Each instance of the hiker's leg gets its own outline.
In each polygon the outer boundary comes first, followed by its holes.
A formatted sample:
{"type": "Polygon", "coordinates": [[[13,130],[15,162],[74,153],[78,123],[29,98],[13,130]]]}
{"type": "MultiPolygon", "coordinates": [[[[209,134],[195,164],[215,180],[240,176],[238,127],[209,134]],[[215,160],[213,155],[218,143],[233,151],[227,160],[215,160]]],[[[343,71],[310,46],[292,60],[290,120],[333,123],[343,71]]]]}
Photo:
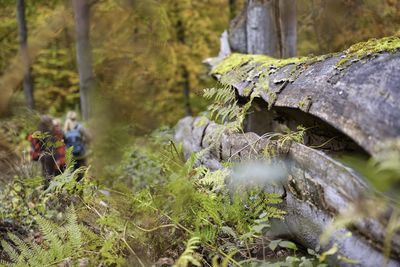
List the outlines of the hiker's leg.
{"type": "Polygon", "coordinates": [[[47,155],[45,155],[40,158],[40,162],[42,166],[42,172],[44,180],[44,189],[47,189],[49,185],[51,179],[54,175],[54,162],[51,156],[47,155]]]}
{"type": "MultiPolygon", "coordinates": [[[[77,161],[76,159],[75,169],[77,169],[81,167],[86,165],[86,163],[85,159],[78,159],[77,161]]],[[[84,175],[83,173],[79,173],[77,179],[78,182],[82,179],[84,175]]]]}

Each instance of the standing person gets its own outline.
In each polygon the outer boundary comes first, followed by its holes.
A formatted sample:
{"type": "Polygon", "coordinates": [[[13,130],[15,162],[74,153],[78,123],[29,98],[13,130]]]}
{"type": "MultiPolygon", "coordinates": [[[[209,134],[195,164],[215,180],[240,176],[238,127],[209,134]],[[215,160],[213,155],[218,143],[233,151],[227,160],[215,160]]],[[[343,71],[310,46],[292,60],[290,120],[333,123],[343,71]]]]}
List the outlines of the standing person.
{"type": "MultiPolygon", "coordinates": [[[[86,161],[86,144],[89,140],[89,135],[86,129],[84,129],[82,125],[77,121],[77,114],[73,111],[69,111],[64,125],[64,137],[65,143],[67,148],[73,147],[72,151],[73,157],[75,161],[74,170],[75,170],[85,165],[86,161]]],[[[78,178],[78,181],[83,178],[81,174],[78,178]]]]}
{"type": "Polygon", "coordinates": [[[54,135],[54,131],[53,120],[51,116],[47,115],[42,115],[37,128],[38,132],[34,134],[29,134],[28,139],[31,143],[31,159],[35,161],[39,161],[41,163],[44,180],[44,187],[46,190],[49,185],[51,178],[59,174],[60,170],[56,162],[56,146],[53,144],[57,144],[57,140],[54,135]]]}

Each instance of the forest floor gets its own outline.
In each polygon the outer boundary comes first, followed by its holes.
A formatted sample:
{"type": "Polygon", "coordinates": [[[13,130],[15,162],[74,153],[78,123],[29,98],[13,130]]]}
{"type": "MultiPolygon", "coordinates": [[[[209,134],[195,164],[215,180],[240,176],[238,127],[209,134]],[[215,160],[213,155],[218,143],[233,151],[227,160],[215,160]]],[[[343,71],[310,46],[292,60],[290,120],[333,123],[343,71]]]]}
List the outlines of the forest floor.
{"type": "Polygon", "coordinates": [[[243,194],[229,192],[224,183],[227,173],[220,171],[212,172],[205,168],[195,166],[195,155],[187,161],[183,160],[181,148],[171,142],[171,129],[139,139],[126,149],[121,161],[98,172],[94,170],[82,169],[86,176],[81,182],[76,182],[77,173],[69,166],[64,173],[54,178],[47,190],[43,190],[43,179],[37,162],[30,162],[17,154],[16,161],[6,163],[13,165],[12,171],[1,180],[0,205],[1,222],[0,226],[3,264],[11,266],[37,266],[41,264],[64,266],[160,266],[268,266],[273,263],[291,266],[294,262],[307,264],[316,263],[322,265],[325,257],[312,250],[307,250],[288,240],[271,240],[264,235],[268,229],[270,219],[282,219],[285,213],[274,206],[281,201],[275,195],[263,193],[257,188],[246,189],[243,194]]]}

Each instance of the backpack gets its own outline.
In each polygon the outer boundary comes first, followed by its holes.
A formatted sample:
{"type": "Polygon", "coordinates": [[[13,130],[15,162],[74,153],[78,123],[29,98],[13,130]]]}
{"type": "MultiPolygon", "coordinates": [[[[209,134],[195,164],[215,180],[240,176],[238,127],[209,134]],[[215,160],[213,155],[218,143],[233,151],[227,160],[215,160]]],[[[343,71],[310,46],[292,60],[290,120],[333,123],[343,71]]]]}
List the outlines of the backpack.
{"type": "Polygon", "coordinates": [[[68,148],[73,147],[72,153],[74,157],[84,156],[85,150],[81,132],[81,127],[78,123],[75,128],[70,130],[71,131],[66,132],[64,137],[66,146],[68,148]]]}

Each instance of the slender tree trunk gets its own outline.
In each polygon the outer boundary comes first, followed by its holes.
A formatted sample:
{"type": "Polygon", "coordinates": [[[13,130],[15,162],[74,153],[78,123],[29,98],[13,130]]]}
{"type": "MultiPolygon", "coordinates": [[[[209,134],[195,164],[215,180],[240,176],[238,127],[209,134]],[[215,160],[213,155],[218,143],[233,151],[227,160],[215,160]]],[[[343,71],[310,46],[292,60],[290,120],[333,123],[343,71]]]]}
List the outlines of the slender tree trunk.
{"type": "MultiPolygon", "coordinates": [[[[190,86],[189,73],[185,65],[185,62],[181,67],[181,71],[182,83],[181,83],[183,91],[183,97],[184,111],[186,116],[190,116],[192,115],[192,111],[190,103],[190,86]]],[[[185,42],[185,31],[184,26],[181,20],[178,20],[176,27],[177,29],[177,38],[183,45],[185,42]]]]}
{"type": "Polygon", "coordinates": [[[90,33],[90,5],[89,0],[72,0],[73,7],[75,15],[76,30],[76,34],[77,42],[76,40],[77,54],[77,63],[79,75],[80,83],[79,81],[80,89],[80,100],[82,117],[86,120],[89,118],[91,107],[90,97],[93,92],[94,82],[93,72],[92,67],[92,58],[89,35],[90,33]]]}
{"type": "Polygon", "coordinates": [[[18,27],[19,31],[20,51],[24,74],[23,84],[23,88],[28,108],[34,109],[33,84],[31,74],[29,54],[27,44],[27,30],[25,14],[25,0],[17,0],[17,7],[16,5],[17,13],[18,27]]]}
{"type": "Polygon", "coordinates": [[[279,0],[279,18],[281,33],[281,45],[282,43],[281,52],[281,57],[285,58],[290,57],[296,56],[297,52],[297,31],[296,0],[279,0]]]}
{"type": "Polygon", "coordinates": [[[192,115],[192,111],[190,103],[190,88],[189,73],[186,67],[184,65],[183,68],[182,72],[183,82],[183,87],[184,105],[185,116],[190,116],[192,115]]]}

